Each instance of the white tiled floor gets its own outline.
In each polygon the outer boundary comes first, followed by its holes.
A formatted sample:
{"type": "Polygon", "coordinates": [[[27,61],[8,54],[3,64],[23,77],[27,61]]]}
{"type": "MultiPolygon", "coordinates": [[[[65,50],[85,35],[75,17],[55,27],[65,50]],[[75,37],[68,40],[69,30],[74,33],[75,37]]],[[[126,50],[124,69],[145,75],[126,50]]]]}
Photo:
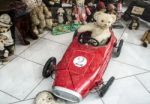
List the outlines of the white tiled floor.
{"type": "MultiPolygon", "coordinates": [[[[0,65],[0,104],[33,104],[34,99],[37,93],[44,90],[51,90],[51,86],[54,79],[49,78],[47,79],[43,79],[42,74],[42,70],[43,66],[49,57],[54,56],[56,57],[58,61],[59,61],[67,48],[72,39],[73,33],[70,33],[62,35],[54,36],[48,31],[41,35],[39,39],[31,42],[30,46],[25,46],[18,44],[16,46],[16,50],[15,55],[11,58],[10,62],[4,65],[0,65]]],[[[142,48],[140,39],[144,33],[148,28],[143,23],[139,30],[134,30],[132,31],[127,28],[119,29],[114,29],[117,39],[124,39],[125,41],[120,57],[116,58],[112,58],[104,75],[104,81],[107,81],[111,76],[115,76],[116,79],[106,94],[103,98],[99,98],[98,94],[93,92],[88,95],[80,104],[150,104],[150,50],[150,46],[147,48],[142,48]]],[[[66,104],[71,104],[70,102],[66,104]]]]}

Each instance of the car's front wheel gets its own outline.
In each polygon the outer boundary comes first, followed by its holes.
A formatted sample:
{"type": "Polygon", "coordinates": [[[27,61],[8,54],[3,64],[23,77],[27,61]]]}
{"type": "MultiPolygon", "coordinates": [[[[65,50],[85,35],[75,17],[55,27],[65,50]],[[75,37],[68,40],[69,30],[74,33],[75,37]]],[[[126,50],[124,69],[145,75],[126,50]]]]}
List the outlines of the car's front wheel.
{"type": "Polygon", "coordinates": [[[48,78],[51,74],[52,75],[55,69],[56,63],[56,58],[55,57],[51,57],[51,59],[50,57],[44,66],[42,74],[44,78],[48,78]]]}

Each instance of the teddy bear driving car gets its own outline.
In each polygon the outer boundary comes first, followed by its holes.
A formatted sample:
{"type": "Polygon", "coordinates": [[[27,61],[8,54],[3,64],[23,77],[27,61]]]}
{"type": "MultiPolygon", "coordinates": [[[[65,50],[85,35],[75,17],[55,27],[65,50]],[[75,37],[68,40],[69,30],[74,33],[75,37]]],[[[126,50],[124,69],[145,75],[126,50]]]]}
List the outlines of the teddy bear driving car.
{"type": "Polygon", "coordinates": [[[111,35],[110,28],[112,24],[116,21],[116,15],[112,14],[105,13],[101,11],[98,11],[100,12],[96,12],[94,15],[94,20],[95,18],[96,22],[86,24],[86,25],[81,26],[78,30],[78,32],[84,32],[88,31],[92,32],[91,35],[91,37],[97,40],[98,40],[99,44],[101,45],[106,44],[106,43],[108,39],[111,35]]]}

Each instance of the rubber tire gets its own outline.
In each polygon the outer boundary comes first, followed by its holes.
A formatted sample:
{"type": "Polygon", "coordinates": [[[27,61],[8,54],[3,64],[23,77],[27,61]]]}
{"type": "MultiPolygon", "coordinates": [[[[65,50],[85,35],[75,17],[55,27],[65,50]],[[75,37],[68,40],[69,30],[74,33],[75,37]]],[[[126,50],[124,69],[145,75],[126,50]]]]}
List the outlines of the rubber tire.
{"type": "Polygon", "coordinates": [[[55,57],[51,57],[51,59],[50,57],[44,66],[42,74],[44,78],[48,78],[51,74],[52,76],[52,72],[56,69],[54,67],[56,64],[56,58],[55,57]]]}
{"type": "Polygon", "coordinates": [[[122,47],[124,42],[123,39],[121,39],[118,46],[117,50],[115,54],[115,57],[119,57],[121,52],[122,47]]]}
{"type": "Polygon", "coordinates": [[[103,97],[109,88],[112,84],[115,78],[112,76],[105,85],[103,85],[99,92],[99,96],[102,97],[103,97]]]}

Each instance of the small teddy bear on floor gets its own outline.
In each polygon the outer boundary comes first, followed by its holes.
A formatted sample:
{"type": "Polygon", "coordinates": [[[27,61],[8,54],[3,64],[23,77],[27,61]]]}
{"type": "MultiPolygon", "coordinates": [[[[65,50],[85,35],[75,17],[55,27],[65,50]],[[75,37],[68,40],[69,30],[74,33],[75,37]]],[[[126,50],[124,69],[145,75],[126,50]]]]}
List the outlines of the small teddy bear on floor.
{"type": "Polygon", "coordinates": [[[89,23],[80,27],[78,30],[78,32],[92,31],[90,32],[92,32],[91,37],[97,40],[98,40],[100,45],[106,44],[106,43],[108,39],[111,35],[110,28],[112,24],[116,21],[116,15],[112,14],[108,14],[101,11],[98,12],[97,11],[94,15],[94,19],[97,21],[93,23],[89,23]]]}
{"type": "Polygon", "coordinates": [[[149,46],[147,45],[150,44],[150,28],[149,30],[145,32],[141,40],[143,43],[144,48],[145,47],[149,46]]]}
{"type": "Polygon", "coordinates": [[[57,97],[54,97],[52,93],[48,91],[41,91],[43,92],[39,92],[36,97],[34,103],[35,104],[65,104],[65,102],[64,101],[59,99],[59,100],[55,98],[57,97]]]}

